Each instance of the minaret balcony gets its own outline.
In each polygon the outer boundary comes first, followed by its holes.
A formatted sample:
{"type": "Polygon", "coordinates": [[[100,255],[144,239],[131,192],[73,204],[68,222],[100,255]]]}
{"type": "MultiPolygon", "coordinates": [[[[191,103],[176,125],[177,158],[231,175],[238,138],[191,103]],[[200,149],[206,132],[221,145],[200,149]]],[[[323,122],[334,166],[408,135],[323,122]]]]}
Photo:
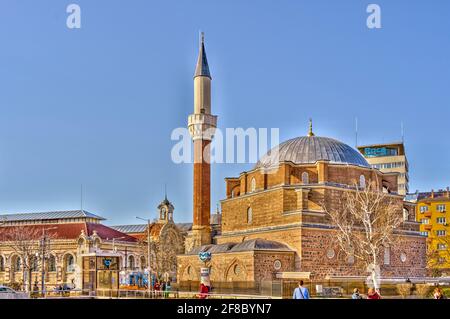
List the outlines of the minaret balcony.
{"type": "Polygon", "coordinates": [[[199,113],[201,114],[193,114],[189,115],[188,120],[188,125],[189,131],[193,139],[201,139],[210,140],[213,138],[215,130],[217,123],[217,116],[209,114],[205,114],[199,113]]]}

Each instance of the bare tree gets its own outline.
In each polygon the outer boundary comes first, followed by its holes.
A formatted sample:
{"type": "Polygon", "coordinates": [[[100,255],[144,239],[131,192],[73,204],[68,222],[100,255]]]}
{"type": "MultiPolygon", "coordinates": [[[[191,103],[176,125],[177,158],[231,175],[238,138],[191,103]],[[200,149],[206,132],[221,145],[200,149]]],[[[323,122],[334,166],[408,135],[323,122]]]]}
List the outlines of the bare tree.
{"type": "MultiPolygon", "coordinates": [[[[176,255],[184,252],[184,248],[181,241],[177,239],[175,235],[174,235],[169,232],[161,235],[157,240],[153,240],[150,244],[151,262],[151,267],[152,271],[156,273],[160,277],[165,273],[176,273],[177,266],[177,262],[176,255]]],[[[142,250],[143,255],[144,255],[148,261],[148,251],[147,240],[145,237],[140,243],[142,250]]]]}
{"type": "Polygon", "coordinates": [[[380,260],[385,247],[390,247],[394,245],[396,240],[395,230],[402,222],[402,211],[403,213],[402,201],[383,191],[379,184],[370,180],[364,188],[358,185],[347,191],[341,192],[338,203],[334,205],[322,205],[324,210],[329,216],[336,231],[335,237],[341,249],[347,256],[351,256],[360,262],[355,264],[362,265],[369,273],[373,286],[377,289],[379,288],[380,260]]]}
{"type": "Polygon", "coordinates": [[[435,237],[427,239],[427,267],[431,272],[432,277],[439,277],[443,275],[443,272],[448,272],[449,268],[450,258],[450,249],[449,251],[450,243],[450,236],[443,237],[435,237]]]}
{"type": "MultiPolygon", "coordinates": [[[[14,227],[5,227],[1,238],[3,245],[13,251],[20,258],[23,275],[23,290],[30,291],[32,283],[32,272],[37,270],[42,266],[41,245],[41,241],[45,237],[42,229],[34,227],[14,227]]],[[[47,239],[53,238],[55,234],[45,234],[47,239]]]]}

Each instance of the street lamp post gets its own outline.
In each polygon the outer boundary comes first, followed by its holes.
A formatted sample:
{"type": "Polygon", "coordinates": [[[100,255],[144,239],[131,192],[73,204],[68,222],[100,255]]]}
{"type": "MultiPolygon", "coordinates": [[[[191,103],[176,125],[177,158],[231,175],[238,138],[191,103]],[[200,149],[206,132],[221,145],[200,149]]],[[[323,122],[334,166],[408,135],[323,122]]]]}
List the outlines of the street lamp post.
{"type": "Polygon", "coordinates": [[[50,241],[50,239],[47,239],[46,232],[48,230],[55,229],[58,227],[53,227],[49,228],[42,228],[41,249],[41,289],[43,297],[47,296],[46,295],[45,282],[45,266],[46,250],[46,246],[47,240],[50,241]]]}
{"type": "Polygon", "coordinates": [[[138,217],[135,218],[142,220],[147,221],[147,244],[148,252],[147,250],[148,256],[147,260],[148,266],[147,265],[148,271],[148,287],[149,297],[151,297],[152,286],[151,283],[151,273],[152,275],[151,266],[151,241],[150,226],[151,224],[150,219],[146,219],[138,217]]]}

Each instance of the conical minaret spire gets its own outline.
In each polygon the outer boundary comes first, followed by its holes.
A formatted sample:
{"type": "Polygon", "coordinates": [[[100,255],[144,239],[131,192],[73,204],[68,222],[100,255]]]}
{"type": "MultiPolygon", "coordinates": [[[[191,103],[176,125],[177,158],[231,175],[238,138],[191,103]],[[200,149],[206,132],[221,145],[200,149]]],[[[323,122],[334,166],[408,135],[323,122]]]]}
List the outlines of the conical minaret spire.
{"type": "Polygon", "coordinates": [[[202,32],[200,33],[199,46],[199,53],[195,71],[194,78],[198,76],[205,76],[211,78],[210,72],[205,49],[204,42],[204,33],[202,32]]]}

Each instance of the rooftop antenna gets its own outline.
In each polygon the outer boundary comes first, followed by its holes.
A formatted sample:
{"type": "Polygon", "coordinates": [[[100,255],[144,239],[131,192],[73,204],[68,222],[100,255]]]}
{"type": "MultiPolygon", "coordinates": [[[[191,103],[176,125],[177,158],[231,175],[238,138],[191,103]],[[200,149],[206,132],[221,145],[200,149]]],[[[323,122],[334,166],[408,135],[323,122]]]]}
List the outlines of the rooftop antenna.
{"type": "Polygon", "coordinates": [[[80,199],[80,206],[82,212],[83,210],[83,184],[81,184],[80,199]]]}
{"type": "Polygon", "coordinates": [[[167,184],[166,183],[164,184],[165,190],[165,198],[167,201],[167,184]]]}
{"type": "Polygon", "coordinates": [[[404,128],[403,121],[401,121],[401,140],[403,144],[404,142],[404,128]]]}
{"type": "Polygon", "coordinates": [[[358,145],[358,119],[359,118],[355,117],[355,147],[359,146],[358,145]]]}

